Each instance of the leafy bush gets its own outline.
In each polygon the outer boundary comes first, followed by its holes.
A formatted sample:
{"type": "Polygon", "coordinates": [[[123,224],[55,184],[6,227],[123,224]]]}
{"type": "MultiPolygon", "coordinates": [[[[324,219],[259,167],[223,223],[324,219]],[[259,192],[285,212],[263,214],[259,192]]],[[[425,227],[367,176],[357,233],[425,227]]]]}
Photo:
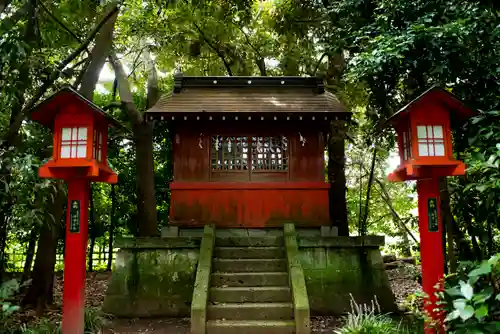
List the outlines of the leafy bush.
{"type": "MultiPolygon", "coordinates": [[[[43,318],[35,323],[28,325],[24,324],[20,326],[12,327],[6,327],[3,333],[8,334],[61,334],[61,325],[53,319],[43,318]]],[[[93,334],[102,333],[102,327],[104,326],[106,319],[100,310],[89,308],[85,310],[85,328],[84,330],[85,334],[93,334]]]]}
{"type": "Polygon", "coordinates": [[[11,300],[17,291],[19,290],[20,286],[17,280],[13,279],[8,281],[3,282],[0,286],[0,326],[4,327],[7,326],[8,321],[11,315],[19,309],[19,306],[13,304],[11,300]]]}
{"type": "Polygon", "coordinates": [[[498,254],[477,265],[470,262],[465,262],[461,263],[457,273],[446,277],[444,291],[438,294],[440,298],[440,302],[447,315],[445,321],[447,327],[448,333],[458,334],[467,333],[500,333],[500,254],[498,254]]]}
{"type": "Polygon", "coordinates": [[[357,304],[351,295],[351,310],[344,319],[345,323],[341,328],[335,331],[336,334],[399,334],[414,333],[400,323],[395,322],[388,314],[381,314],[381,310],[376,298],[372,300],[370,305],[364,304],[357,304]]]}

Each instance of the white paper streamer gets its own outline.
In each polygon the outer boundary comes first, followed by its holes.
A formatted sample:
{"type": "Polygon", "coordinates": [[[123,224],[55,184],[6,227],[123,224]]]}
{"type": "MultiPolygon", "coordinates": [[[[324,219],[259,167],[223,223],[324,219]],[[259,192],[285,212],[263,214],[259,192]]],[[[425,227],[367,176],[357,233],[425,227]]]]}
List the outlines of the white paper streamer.
{"type": "Polygon", "coordinates": [[[201,133],[200,132],[200,136],[198,140],[198,145],[200,149],[203,149],[203,143],[202,138],[203,134],[201,133]]]}
{"type": "Polygon", "coordinates": [[[302,136],[300,132],[298,132],[299,136],[299,139],[303,147],[304,146],[305,146],[306,141],[305,137],[302,136]]]}

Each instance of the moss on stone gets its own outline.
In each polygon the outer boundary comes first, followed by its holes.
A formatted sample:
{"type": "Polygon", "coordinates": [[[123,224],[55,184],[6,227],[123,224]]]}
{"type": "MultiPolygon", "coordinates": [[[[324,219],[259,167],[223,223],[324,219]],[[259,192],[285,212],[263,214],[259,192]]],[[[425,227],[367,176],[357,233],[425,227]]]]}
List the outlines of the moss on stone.
{"type": "Polygon", "coordinates": [[[189,315],[199,250],[193,249],[149,249],[139,250],[121,249],[118,253],[112,278],[107,291],[103,307],[104,312],[119,316],[141,317],[150,316],[165,316],[180,317],[189,315]]]}
{"type": "Polygon", "coordinates": [[[350,310],[350,293],[357,302],[366,303],[376,296],[383,310],[389,312],[396,311],[396,307],[386,274],[381,263],[382,259],[378,248],[331,248],[319,247],[315,248],[300,248],[300,259],[304,273],[312,315],[339,315],[350,310]]]}

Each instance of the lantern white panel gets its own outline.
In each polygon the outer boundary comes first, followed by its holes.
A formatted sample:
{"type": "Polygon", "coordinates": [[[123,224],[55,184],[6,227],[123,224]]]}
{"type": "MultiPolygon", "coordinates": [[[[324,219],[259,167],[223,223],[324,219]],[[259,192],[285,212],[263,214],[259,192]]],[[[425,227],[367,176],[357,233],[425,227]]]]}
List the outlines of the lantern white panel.
{"type": "Polygon", "coordinates": [[[427,138],[427,135],[426,126],[417,126],[417,135],[419,139],[427,138]]]}
{"type": "Polygon", "coordinates": [[[77,146],[77,150],[76,157],[79,158],[85,158],[86,156],[86,145],[79,145],[77,146]]]}
{"type": "Polygon", "coordinates": [[[437,143],[434,145],[435,155],[436,156],[445,156],[445,152],[444,143],[437,143]]]}
{"type": "Polygon", "coordinates": [[[63,158],[70,158],[71,156],[71,146],[69,145],[62,145],[61,148],[61,152],[60,157],[63,158]]]}
{"type": "Polygon", "coordinates": [[[62,140],[65,141],[70,141],[71,139],[71,128],[62,128],[62,140]]]}
{"type": "Polygon", "coordinates": [[[434,147],[434,143],[429,143],[427,147],[428,149],[428,156],[435,156],[434,147]]]}
{"type": "Polygon", "coordinates": [[[443,137],[443,127],[441,126],[433,126],[433,134],[434,138],[438,139],[442,139],[443,137]]]}
{"type": "Polygon", "coordinates": [[[427,137],[432,138],[433,136],[433,126],[429,125],[427,127],[427,137]]]}
{"type": "Polygon", "coordinates": [[[420,157],[421,156],[429,156],[428,147],[427,143],[419,143],[418,148],[420,157]]]}
{"type": "Polygon", "coordinates": [[[72,128],[71,131],[71,140],[74,141],[78,140],[78,128],[72,128]]]}
{"type": "Polygon", "coordinates": [[[78,128],[78,140],[87,140],[87,128],[85,127],[82,127],[78,128]]]}

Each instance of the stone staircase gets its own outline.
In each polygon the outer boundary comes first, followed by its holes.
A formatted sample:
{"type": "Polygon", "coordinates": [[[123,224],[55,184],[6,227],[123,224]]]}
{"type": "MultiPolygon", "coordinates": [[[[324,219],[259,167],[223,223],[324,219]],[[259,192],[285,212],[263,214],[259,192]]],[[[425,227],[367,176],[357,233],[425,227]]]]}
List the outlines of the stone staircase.
{"type": "Polygon", "coordinates": [[[285,252],[283,235],[268,236],[216,236],[206,314],[206,333],[211,334],[278,334],[295,333],[294,309],[285,252]]]}

